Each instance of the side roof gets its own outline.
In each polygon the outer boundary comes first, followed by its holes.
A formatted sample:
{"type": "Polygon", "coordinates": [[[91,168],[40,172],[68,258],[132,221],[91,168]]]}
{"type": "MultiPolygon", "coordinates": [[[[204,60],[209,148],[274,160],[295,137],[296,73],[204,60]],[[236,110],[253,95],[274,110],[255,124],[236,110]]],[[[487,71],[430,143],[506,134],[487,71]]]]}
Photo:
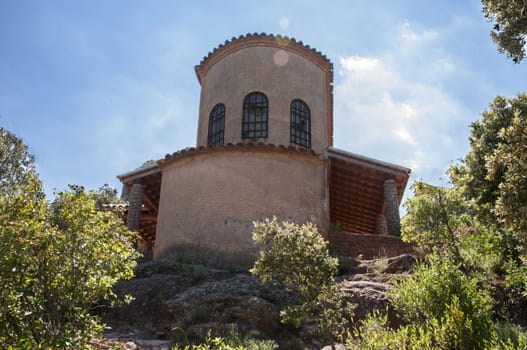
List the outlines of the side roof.
{"type": "Polygon", "coordinates": [[[330,222],[341,224],[342,230],[354,233],[376,233],[376,224],[378,215],[385,215],[384,184],[387,179],[395,180],[399,204],[401,201],[412,169],[331,147],[328,150],[328,158],[330,162],[330,178],[329,182],[330,200],[330,222]]]}

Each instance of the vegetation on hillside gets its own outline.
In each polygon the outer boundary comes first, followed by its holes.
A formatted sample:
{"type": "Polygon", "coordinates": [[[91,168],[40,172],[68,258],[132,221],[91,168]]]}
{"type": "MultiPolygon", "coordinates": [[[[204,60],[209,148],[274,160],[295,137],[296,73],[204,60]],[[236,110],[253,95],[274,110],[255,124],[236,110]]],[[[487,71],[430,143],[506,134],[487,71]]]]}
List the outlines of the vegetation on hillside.
{"type": "Polygon", "coordinates": [[[310,223],[302,225],[285,222],[280,226],[275,217],[261,222],[255,222],[255,227],[252,239],[263,247],[259,257],[250,272],[259,277],[263,283],[271,284],[275,287],[287,291],[292,297],[288,305],[281,310],[280,317],[282,323],[297,328],[309,322],[316,324],[319,338],[326,340],[341,340],[344,333],[352,324],[353,307],[344,301],[344,295],[333,279],[337,272],[338,259],[330,256],[327,242],[319,233],[315,225],[310,223]]]}
{"type": "Polygon", "coordinates": [[[127,229],[119,218],[110,213],[101,212],[96,209],[94,193],[86,193],[82,187],[72,185],[68,191],[60,192],[52,204],[47,201],[30,155],[20,139],[4,129],[0,129],[0,182],[2,186],[0,192],[0,290],[0,347],[4,349],[86,348],[90,338],[103,328],[93,309],[102,303],[114,304],[119,301],[111,288],[118,280],[131,278],[138,254],[134,248],[136,235],[127,229]]]}
{"type": "Polygon", "coordinates": [[[471,149],[461,163],[451,168],[449,173],[453,184],[452,188],[440,188],[417,182],[413,185],[414,195],[406,204],[408,212],[403,221],[402,239],[416,244],[428,253],[424,262],[417,267],[413,275],[396,283],[389,295],[393,305],[399,312],[405,325],[397,329],[387,328],[385,316],[375,312],[355,329],[347,344],[350,349],[520,349],[527,348],[527,335],[515,321],[525,317],[521,313],[527,302],[527,218],[526,209],[527,202],[527,95],[519,94],[516,98],[506,99],[498,96],[480,120],[472,124],[471,149]]]}

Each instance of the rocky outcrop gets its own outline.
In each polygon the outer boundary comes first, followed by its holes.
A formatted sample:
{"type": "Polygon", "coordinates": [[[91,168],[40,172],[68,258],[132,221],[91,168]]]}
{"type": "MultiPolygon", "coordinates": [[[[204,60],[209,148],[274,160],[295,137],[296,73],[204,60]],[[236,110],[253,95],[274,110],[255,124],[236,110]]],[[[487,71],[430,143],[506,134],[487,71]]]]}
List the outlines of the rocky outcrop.
{"type": "Polygon", "coordinates": [[[227,323],[236,323],[247,329],[251,328],[256,329],[267,335],[275,334],[280,328],[277,306],[271,302],[279,297],[274,295],[268,290],[264,288],[256,277],[242,274],[238,274],[230,278],[220,281],[208,281],[198,286],[190,287],[182,293],[176,295],[166,302],[169,312],[175,315],[188,315],[199,311],[211,321],[227,323]],[[201,310],[196,309],[198,306],[201,310]]]}
{"type": "MultiPolygon", "coordinates": [[[[136,277],[132,280],[119,283],[114,291],[120,295],[130,294],[134,297],[134,301],[117,309],[102,312],[102,319],[111,327],[106,334],[105,340],[96,340],[99,349],[105,349],[116,341],[124,349],[141,349],[158,350],[172,347],[174,340],[203,339],[209,329],[220,330],[227,327],[234,327],[242,334],[249,334],[266,339],[274,339],[279,342],[296,335],[294,331],[283,326],[279,321],[279,311],[287,302],[289,295],[284,291],[272,289],[262,285],[259,279],[247,273],[236,273],[178,262],[174,259],[166,258],[141,264],[135,269],[136,277]]],[[[393,325],[397,325],[397,317],[390,307],[386,293],[391,287],[390,281],[395,277],[403,276],[416,262],[416,258],[410,255],[402,255],[397,257],[374,260],[349,261],[348,274],[337,278],[343,285],[348,301],[356,305],[355,314],[355,321],[362,319],[373,309],[388,310],[389,320],[393,325]]],[[[308,348],[318,349],[323,346],[315,341],[308,348]]]]}

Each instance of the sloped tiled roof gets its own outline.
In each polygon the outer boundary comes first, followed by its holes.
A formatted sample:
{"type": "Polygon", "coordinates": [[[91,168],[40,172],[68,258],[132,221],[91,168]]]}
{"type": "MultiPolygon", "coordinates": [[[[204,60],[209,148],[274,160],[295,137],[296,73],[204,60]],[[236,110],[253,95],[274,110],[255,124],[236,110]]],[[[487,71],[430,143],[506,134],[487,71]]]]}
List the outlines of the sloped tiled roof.
{"type": "Polygon", "coordinates": [[[388,179],[394,179],[396,183],[399,203],[402,198],[411,170],[407,168],[338,149],[332,147],[327,150],[330,163],[330,222],[341,225],[342,230],[354,233],[362,233],[371,234],[375,233],[377,215],[385,213],[384,192],[384,182],[388,179]]]}

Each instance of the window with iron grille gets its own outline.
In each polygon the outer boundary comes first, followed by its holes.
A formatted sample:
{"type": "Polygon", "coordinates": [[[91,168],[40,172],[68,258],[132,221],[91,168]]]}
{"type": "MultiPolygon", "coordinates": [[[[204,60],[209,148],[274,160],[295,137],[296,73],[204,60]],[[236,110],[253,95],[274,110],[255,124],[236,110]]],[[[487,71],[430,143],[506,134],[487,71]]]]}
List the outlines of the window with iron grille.
{"type": "Polygon", "coordinates": [[[268,134],[268,100],[265,94],[258,92],[254,92],[247,95],[244,100],[243,107],[243,115],[242,138],[267,138],[268,134]]]}
{"type": "Polygon", "coordinates": [[[305,147],[310,149],[311,145],[311,131],[310,112],[309,108],[306,103],[299,99],[295,99],[291,104],[291,142],[305,147]]]}
{"type": "Polygon", "coordinates": [[[213,146],[222,145],[224,142],[224,136],[225,114],[225,106],[222,104],[217,104],[212,110],[209,116],[208,137],[208,141],[207,146],[213,146]]]}

